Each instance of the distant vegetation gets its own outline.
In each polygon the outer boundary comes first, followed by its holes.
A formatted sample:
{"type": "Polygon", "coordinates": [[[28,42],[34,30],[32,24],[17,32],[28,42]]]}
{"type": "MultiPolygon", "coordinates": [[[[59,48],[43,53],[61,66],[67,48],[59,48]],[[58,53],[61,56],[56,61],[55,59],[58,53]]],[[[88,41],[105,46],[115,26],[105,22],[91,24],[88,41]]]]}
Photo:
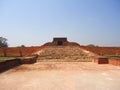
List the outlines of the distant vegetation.
{"type": "Polygon", "coordinates": [[[7,39],[6,38],[0,37],[0,47],[8,47],[7,39]]]}
{"type": "Polygon", "coordinates": [[[98,47],[98,45],[90,44],[86,46],[94,47],[98,47]]]}
{"type": "Polygon", "coordinates": [[[27,47],[25,45],[21,45],[21,47],[27,47]]]}

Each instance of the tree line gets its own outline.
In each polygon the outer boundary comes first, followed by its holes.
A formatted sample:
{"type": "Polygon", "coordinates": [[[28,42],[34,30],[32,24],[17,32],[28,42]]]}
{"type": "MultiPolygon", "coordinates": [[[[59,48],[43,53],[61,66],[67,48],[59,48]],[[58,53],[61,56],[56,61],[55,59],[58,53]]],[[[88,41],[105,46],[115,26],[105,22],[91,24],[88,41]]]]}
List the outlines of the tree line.
{"type": "Polygon", "coordinates": [[[7,39],[3,37],[0,37],[0,47],[8,47],[7,39]]]}

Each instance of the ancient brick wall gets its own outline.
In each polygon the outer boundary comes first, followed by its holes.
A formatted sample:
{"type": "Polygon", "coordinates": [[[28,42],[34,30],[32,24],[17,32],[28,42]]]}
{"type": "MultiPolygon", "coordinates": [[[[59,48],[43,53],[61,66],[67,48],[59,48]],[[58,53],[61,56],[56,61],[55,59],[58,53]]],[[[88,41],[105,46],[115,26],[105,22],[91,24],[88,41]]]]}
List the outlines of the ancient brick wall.
{"type": "Polygon", "coordinates": [[[0,48],[0,56],[30,56],[35,52],[39,51],[41,48],[40,46],[35,46],[37,47],[14,47],[4,48],[0,48]]]}
{"type": "Polygon", "coordinates": [[[95,47],[85,46],[81,46],[79,47],[92,52],[99,55],[120,55],[120,47],[95,47]]]}
{"type": "MultiPolygon", "coordinates": [[[[35,47],[16,47],[4,48],[0,48],[0,56],[28,56],[35,52],[40,50],[41,48],[42,50],[42,46],[37,46],[35,47]]],[[[99,55],[120,55],[120,47],[95,47],[85,46],[81,46],[79,47],[92,52],[99,55]]],[[[69,46],[73,45],[72,46],[76,45],[79,46],[79,44],[72,42],[67,42],[67,45],[71,45],[69,46]]],[[[44,46],[54,46],[54,44],[50,42],[43,45],[44,46]]]]}
{"type": "Polygon", "coordinates": [[[112,58],[109,59],[109,64],[116,65],[116,66],[120,66],[120,59],[112,58]]]}
{"type": "Polygon", "coordinates": [[[94,61],[95,63],[102,64],[108,64],[109,62],[108,58],[102,57],[98,57],[100,58],[95,58],[94,61]]]}
{"type": "Polygon", "coordinates": [[[22,64],[32,64],[36,62],[38,56],[36,54],[35,56],[27,57],[19,58],[7,60],[4,60],[0,61],[0,73],[6,70],[13,68],[22,64]]]}
{"type": "Polygon", "coordinates": [[[21,64],[20,61],[20,59],[14,59],[10,60],[2,61],[0,63],[0,72],[2,72],[9,69],[19,65],[21,64]]]}

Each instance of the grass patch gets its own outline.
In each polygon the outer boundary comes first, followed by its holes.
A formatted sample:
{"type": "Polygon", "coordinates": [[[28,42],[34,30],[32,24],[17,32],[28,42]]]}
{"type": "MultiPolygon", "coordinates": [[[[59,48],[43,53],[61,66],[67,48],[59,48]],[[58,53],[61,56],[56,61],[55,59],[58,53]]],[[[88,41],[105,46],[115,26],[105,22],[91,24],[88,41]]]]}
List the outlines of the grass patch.
{"type": "Polygon", "coordinates": [[[0,62],[2,60],[6,60],[15,59],[15,57],[0,57],[0,62]]]}

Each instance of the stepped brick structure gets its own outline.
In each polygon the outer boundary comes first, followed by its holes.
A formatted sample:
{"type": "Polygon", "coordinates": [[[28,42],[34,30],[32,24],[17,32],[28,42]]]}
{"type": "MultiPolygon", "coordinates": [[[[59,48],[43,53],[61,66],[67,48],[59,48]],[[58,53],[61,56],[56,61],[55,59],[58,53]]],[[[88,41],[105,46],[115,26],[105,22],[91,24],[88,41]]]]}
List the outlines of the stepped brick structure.
{"type": "Polygon", "coordinates": [[[55,61],[56,62],[60,61],[65,62],[82,62],[80,61],[85,62],[91,62],[92,61],[94,56],[96,55],[88,51],[84,50],[80,48],[78,47],[80,46],[46,46],[37,54],[39,55],[38,60],[39,61],[51,61],[49,62],[53,61],[54,62],[55,61]]]}
{"type": "Polygon", "coordinates": [[[38,61],[57,61],[55,62],[62,61],[62,62],[66,61],[64,62],[68,61],[72,62],[77,61],[77,62],[82,61],[87,62],[87,61],[91,62],[92,61],[94,56],[96,55],[90,52],[80,48],[80,45],[74,42],[70,42],[66,40],[68,39],[64,37],[62,38],[53,38],[53,41],[45,44],[43,46],[44,48],[38,52],[37,51],[38,57],[38,61]]]}

